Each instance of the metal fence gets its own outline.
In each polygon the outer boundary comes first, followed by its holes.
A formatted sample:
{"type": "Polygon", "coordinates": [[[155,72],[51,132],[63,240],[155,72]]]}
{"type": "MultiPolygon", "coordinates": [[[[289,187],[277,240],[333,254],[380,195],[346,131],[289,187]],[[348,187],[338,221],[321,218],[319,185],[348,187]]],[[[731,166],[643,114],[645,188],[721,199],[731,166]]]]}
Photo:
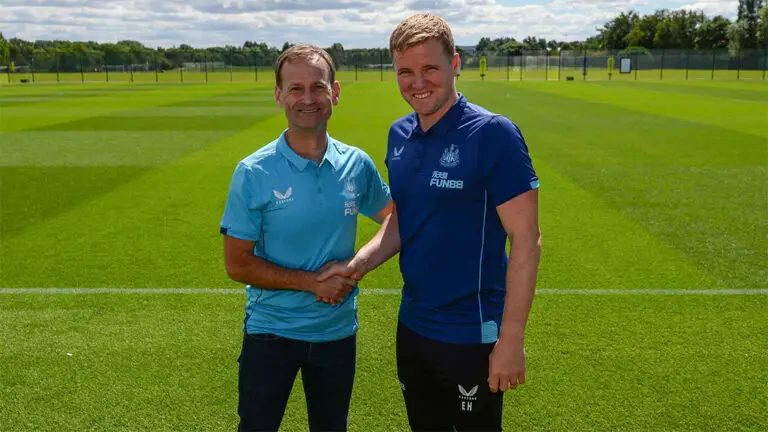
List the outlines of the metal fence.
{"type": "MultiPolygon", "coordinates": [[[[592,50],[564,51],[524,51],[506,54],[463,53],[459,80],[515,81],[536,80],[765,80],[768,69],[768,49],[755,50],[654,50],[639,52],[592,50]],[[481,70],[482,57],[487,65],[481,70]]],[[[204,55],[170,60],[150,51],[141,63],[123,64],[112,64],[99,57],[74,58],[52,54],[38,56],[27,61],[11,59],[12,65],[0,66],[0,72],[8,77],[5,83],[128,82],[200,83],[205,82],[274,82],[273,58],[247,59],[239,65],[234,65],[226,59],[212,59],[204,55]]],[[[391,55],[385,50],[351,51],[332,53],[337,69],[337,78],[341,81],[395,81],[391,55]]]]}

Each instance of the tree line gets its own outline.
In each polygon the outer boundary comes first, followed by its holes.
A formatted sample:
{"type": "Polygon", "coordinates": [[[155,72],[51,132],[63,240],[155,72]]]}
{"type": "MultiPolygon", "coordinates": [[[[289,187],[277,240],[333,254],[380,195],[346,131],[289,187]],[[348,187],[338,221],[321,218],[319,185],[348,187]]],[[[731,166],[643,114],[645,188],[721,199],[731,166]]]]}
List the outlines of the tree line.
{"type": "Polygon", "coordinates": [[[476,51],[506,55],[517,55],[523,51],[546,50],[556,53],[561,50],[579,50],[642,51],[654,49],[707,50],[718,49],[728,49],[733,52],[744,50],[768,48],[768,4],[764,4],[763,0],[739,0],[737,20],[733,21],[719,15],[710,18],[700,11],[661,9],[649,14],[641,15],[633,10],[623,12],[597,29],[597,34],[583,41],[565,42],[528,36],[521,41],[507,37],[493,39],[485,37],[481,39],[476,47],[476,51]]]}
{"type": "MultiPolygon", "coordinates": [[[[737,20],[733,21],[720,15],[709,18],[699,11],[661,9],[643,16],[633,10],[621,13],[596,30],[597,34],[582,41],[570,42],[551,40],[529,36],[520,41],[509,37],[495,38],[483,37],[472,50],[483,54],[518,55],[524,51],[549,51],[553,56],[563,50],[603,50],[622,51],[658,49],[676,49],[697,50],[728,49],[732,51],[755,49],[768,49],[768,5],[762,0],[739,0],[737,20]]],[[[247,41],[241,46],[226,45],[222,47],[196,48],[186,44],[172,47],[148,47],[140,42],[128,40],[112,43],[47,40],[28,41],[17,38],[5,39],[0,32],[0,65],[7,65],[12,61],[17,65],[34,65],[36,70],[78,71],[99,68],[103,65],[141,67],[152,69],[168,70],[193,65],[203,66],[222,64],[238,67],[271,66],[280,54],[293,44],[286,42],[280,48],[261,42],[247,41]]],[[[340,42],[326,48],[340,66],[357,65],[373,67],[392,62],[387,48],[345,49],[340,42]]],[[[459,54],[464,54],[464,48],[458,48],[459,54]]]]}
{"type": "MultiPolygon", "coordinates": [[[[246,41],[242,46],[227,45],[222,47],[196,48],[183,43],[177,47],[148,47],[138,41],[126,40],[113,43],[84,42],[59,40],[52,41],[46,40],[28,41],[17,38],[5,39],[0,31],[0,65],[8,65],[12,60],[16,66],[33,64],[36,70],[86,71],[106,65],[113,66],[167,70],[188,66],[214,68],[223,64],[237,67],[272,66],[280,54],[294,44],[287,42],[280,48],[269,46],[263,42],[246,41]]],[[[379,48],[350,50],[346,53],[340,42],[326,48],[339,63],[360,64],[374,62],[391,61],[388,50],[379,48]]]]}

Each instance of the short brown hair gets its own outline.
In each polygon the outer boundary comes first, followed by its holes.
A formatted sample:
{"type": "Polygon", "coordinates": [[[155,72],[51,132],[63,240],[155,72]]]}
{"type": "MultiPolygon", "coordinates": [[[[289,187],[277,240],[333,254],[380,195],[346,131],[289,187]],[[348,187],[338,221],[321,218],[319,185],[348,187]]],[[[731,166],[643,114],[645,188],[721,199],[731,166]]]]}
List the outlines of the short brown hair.
{"type": "Polygon", "coordinates": [[[297,44],[284,51],[277,59],[275,67],[275,77],[277,86],[281,88],[281,72],[283,65],[287,62],[291,62],[296,60],[313,61],[319,57],[329,66],[330,74],[330,85],[335,81],[335,68],[334,63],[330,55],[324,50],[318,46],[309,44],[297,44]]]}
{"type": "Polygon", "coordinates": [[[453,57],[455,50],[454,41],[450,27],[444,19],[436,15],[429,13],[418,13],[407,18],[398,25],[390,36],[390,51],[393,56],[395,52],[401,52],[409,48],[420,44],[432,39],[436,40],[441,43],[448,57],[453,57]]]}

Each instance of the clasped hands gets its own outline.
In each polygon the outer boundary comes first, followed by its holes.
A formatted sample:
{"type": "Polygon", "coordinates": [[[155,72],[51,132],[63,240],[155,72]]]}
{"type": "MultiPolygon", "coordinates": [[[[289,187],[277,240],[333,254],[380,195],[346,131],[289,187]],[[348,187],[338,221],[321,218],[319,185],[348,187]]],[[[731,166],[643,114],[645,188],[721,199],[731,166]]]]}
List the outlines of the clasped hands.
{"type": "Polygon", "coordinates": [[[357,283],[363,276],[359,270],[354,268],[351,260],[345,261],[330,261],[318,269],[312,290],[318,301],[322,301],[333,306],[342,302],[347,295],[352,292],[357,283]]]}

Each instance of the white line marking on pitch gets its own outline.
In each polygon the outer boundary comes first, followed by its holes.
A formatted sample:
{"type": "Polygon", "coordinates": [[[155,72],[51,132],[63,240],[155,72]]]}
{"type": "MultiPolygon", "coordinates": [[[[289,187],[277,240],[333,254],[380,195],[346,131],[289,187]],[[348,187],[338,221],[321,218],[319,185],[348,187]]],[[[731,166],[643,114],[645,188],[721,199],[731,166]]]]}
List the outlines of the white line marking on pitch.
{"type": "MultiPolygon", "coordinates": [[[[157,295],[170,294],[207,294],[230,295],[244,294],[244,289],[218,288],[0,288],[0,294],[34,294],[53,295],[76,294],[153,294],[157,295]]],[[[768,288],[754,289],[623,289],[568,289],[542,288],[536,290],[536,294],[579,295],[725,295],[768,295],[768,288]]],[[[401,289],[377,288],[361,288],[360,293],[364,295],[400,295],[401,289]]]]}

